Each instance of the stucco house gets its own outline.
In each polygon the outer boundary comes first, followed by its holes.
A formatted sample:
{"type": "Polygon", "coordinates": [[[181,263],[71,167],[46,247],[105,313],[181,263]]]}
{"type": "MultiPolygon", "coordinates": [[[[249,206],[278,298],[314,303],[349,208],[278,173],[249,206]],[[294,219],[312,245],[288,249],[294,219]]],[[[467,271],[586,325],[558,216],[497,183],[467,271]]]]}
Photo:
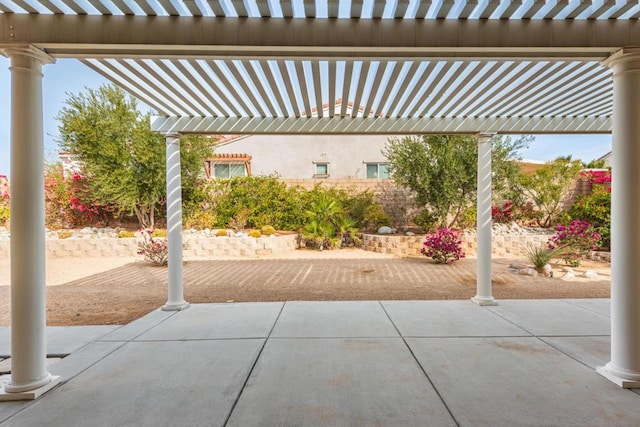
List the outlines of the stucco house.
{"type": "MultiPolygon", "coordinates": [[[[259,175],[277,175],[284,179],[389,179],[386,159],[381,152],[391,135],[263,135],[220,135],[216,143],[214,157],[208,160],[205,169],[207,176],[213,178],[226,178],[234,176],[259,175]]],[[[335,106],[337,111],[341,106],[341,100],[337,100],[335,106]]],[[[324,113],[328,116],[328,104],[324,104],[324,113]]],[[[351,115],[352,106],[348,104],[347,111],[351,115]]]]}
{"type": "Polygon", "coordinates": [[[207,160],[206,171],[210,178],[226,178],[234,176],[259,175],[277,175],[283,178],[384,179],[389,178],[387,163],[382,151],[389,137],[385,135],[311,135],[307,136],[291,135],[244,135],[221,138],[215,147],[215,156],[207,160]]]}

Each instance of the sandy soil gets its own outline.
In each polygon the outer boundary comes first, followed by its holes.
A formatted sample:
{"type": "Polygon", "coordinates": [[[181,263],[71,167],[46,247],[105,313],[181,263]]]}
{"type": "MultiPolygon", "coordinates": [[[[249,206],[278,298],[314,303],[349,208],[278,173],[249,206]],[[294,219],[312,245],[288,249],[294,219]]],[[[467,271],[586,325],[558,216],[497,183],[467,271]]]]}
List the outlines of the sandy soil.
{"type": "MultiPolygon", "coordinates": [[[[309,300],[450,299],[467,299],[475,295],[475,259],[464,259],[452,265],[437,265],[424,258],[399,258],[359,250],[319,251],[300,250],[283,257],[193,259],[185,260],[184,271],[185,299],[194,303],[219,302],[309,300]]],[[[167,296],[167,268],[152,266],[136,258],[51,259],[47,261],[47,321],[49,325],[125,324],[163,305],[167,296]]],[[[532,277],[507,272],[511,259],[494,259],[493,264],[493,293],[497,299],[524,298],[605,298],[610,296],[610,267],[607,263],[585,262],[576,272],[592,269],[598,272],[598,279],[576,278],[563,281],[559,266],[555,267],[556,278],[532,277]]],[[[9,261],[0,259],[0,325],[8,325],[10,321],[9,261]]]]}

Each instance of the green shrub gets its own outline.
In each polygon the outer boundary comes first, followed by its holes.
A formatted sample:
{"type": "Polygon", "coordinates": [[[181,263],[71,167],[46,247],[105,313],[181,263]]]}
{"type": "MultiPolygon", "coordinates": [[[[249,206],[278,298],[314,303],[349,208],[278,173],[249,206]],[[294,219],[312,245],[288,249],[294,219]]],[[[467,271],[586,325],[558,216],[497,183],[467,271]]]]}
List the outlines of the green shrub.
{"type": "Polygon", "coordinates": [[[118,231],[118,238],[133,238],[135,237],[135,233],[131,231],[125,229],[118,231]]]}
{"type": "Polygon", "coordinates": [[[73,234],[71,231],[67,230],[59,230],[58,232],[57,230],[57,235],[58,239],[66,239],[70,238],[73,234]]]}
{"type": "Polygon", "coordinates": [[[2,226],[6,225],[10,218],[10,210],[9,206],[4,205],[0,203],[0,226],[2,226]]]}
{"type": "Polygon", "coordinates": [[[560,254],[560,251],[556,249],[552,249],[544,245],[538,246],[534,246],[530,245],[523,248],[522,251],[525,256],[530,263],[537,269],[542,269],[546,265],[550,263],[553,258],[557,258],[560,254]]]}
{"type": "Polygon", "coordinates": [[[166,238],[168,234],[166,229],[154,229],[151,234],[151,237],[155,237],[166,238]]]}
{"type": "Polygon", "coordinates": [[[221,229],[217,231],[216,234],[217,237],[227,237],[228,235],[228,234],[227,230],[223,229],[221,229]]]}
{"type": "Polygon", "coordinates": [[[275,232],[275,230],[273,226],[269,225],[266,225],[261,228],[261,233],[264,235],[268,235],[266,236],[273,235],[275,232]]]}
{"type": "Polygon", "coordinates": [[[425,230],[429,230],[434,229],[438,221],[438,219],[427,209],[423,209],[414,216],[413,221],[417,226],[425,230]]]}
{"type": "Polygon", "coordinates": [[[262,232],[261,234],[260,230],[250,230],[248,234],[251,237],[258,238],[262,236],[262,232]]]}
{"type": "Polygon", "coordinates": [[[304,208],[300,201],[300,194],[302,190],[298,187],[288,187],[274,176],[252,176],[248,177],[237,177],[229,179],[216,179],[207,183],[208,203],[216,216],[215,227],[225,227],[233,221],[236,221],[236,226],[242,225],[248,228],[257,228],[268,223],[277,229],[286,230],[297,230],[302,226],[304,217],[304,208]],[[237,223],[241,218],[237,215],[245,210],[249,212],[242,224],[237,223]]]}
{"type": "Polygon", "coordinates": [[[216,223],[216,217],[215,213],[210,210],[201,209],[192,211],[185,219],[185,224],[186,228],[191,228],[199,230],[209,229],[215,227],[216,223]]]}

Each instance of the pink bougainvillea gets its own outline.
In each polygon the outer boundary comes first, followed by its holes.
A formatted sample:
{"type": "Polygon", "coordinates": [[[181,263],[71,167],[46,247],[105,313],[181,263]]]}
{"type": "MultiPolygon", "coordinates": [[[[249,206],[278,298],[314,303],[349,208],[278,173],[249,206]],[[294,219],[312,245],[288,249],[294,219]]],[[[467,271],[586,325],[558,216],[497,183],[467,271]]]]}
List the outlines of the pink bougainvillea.
{"type": "Polygon", "coordinates": [[[554,250],[558,250],[562,259],[569,265],[574,266],[579,266],[582,257],[591,251],[597,249],[602,236],[595,231],[589,222],[575,219],[568,225],[558,224],[556,228],[556,233],[548,240],[548,247],[554,250]]]}
{"type": "Polygon", "coordinates": [[[438,263],[452,263],[460,259],[465,257],[461,247],[461,240],[458,233],[445,227],[443,227],[436,230],[434,230],[425,236],[425,241],[421,250],[422,254],[433,259],[438,263]]]}

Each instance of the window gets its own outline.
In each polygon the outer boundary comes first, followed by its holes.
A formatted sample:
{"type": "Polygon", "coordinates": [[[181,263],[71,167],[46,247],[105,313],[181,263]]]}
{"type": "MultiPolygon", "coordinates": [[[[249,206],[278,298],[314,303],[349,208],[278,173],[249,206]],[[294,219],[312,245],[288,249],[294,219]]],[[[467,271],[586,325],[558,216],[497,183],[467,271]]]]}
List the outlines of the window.
{"type": "Polygon", "coordinates": [[[389,179],[388,164],[386,163],[366,163],[366,177],[370,179],[389,179]]]}
{"type": "Polygon", "coordinates": [[[216,164],[212,164],[213,168],[213,178],[223,178],[242,177],[246,176],[246,169],[244,164],[238,164],[220,163],[216,164]]]}
{"type": "Polygon", "coordinates": [[[328,163],[315,163],[315,174],[312,176],[315,178],[325,178],[329,177],[328,163]]]}

